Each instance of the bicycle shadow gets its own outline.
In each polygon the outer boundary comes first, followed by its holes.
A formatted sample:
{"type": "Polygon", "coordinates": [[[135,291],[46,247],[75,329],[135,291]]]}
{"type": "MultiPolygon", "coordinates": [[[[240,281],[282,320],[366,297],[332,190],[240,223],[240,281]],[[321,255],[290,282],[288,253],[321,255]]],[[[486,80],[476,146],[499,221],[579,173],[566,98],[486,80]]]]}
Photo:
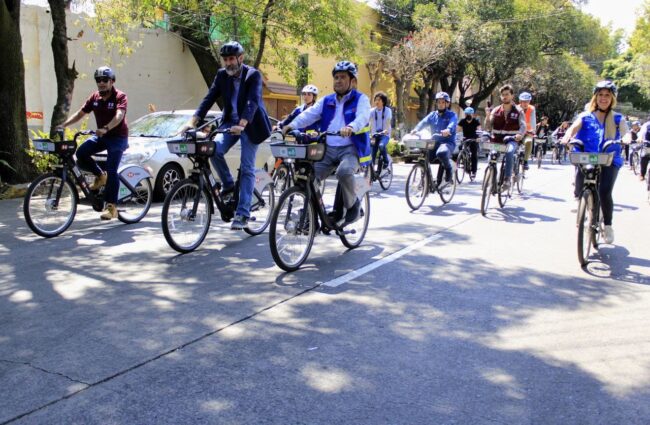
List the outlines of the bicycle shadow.
{"type": "Polygon", "coordinates": [[[592,257],[599,261],[591,261],[583,268],[588,275],[603,279],[611,279],[622,282],[645,285],[650,285],[650,260],[636,257],[630,257],[630,251],[623,246],[602,245],[592,257]],[[648,273],[646,274],[630,270],[632,266],[647,269],[648,273]]]}
{"type": "Polygon", "coordinates": [[[538,214],[526,211],[523,207],[517,206],[509,206],[507,205],[503,208],[498,209],[492,208],[487,211],[485,218],[495,221],[502,221],[510,223],[527,224],[533,224],[539,222],[554,222],[560,219],[557,217],[553,217],[541,214],[538,214]]]}

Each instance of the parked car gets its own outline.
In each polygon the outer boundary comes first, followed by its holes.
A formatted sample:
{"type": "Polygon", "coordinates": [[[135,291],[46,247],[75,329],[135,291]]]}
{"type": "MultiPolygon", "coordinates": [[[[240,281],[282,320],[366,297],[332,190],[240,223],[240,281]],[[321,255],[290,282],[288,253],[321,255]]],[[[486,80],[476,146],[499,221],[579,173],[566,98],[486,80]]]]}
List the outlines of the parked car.
{"type": "MultiPolygon", "coordinates": [[[[409,148],[405,141],[408,139],[417,138],[417,136],[408,133],[404,135],[399,143],[401,145],[399,150],[403,152],[402,158],[403,157],[406,163],[410,163],[416,160],[420,157],[422,149],[416,148],[409,148]]],[[[452,154],[452,159],[455,161],[459,151],[463,138],[462,131],[456,131],[456,145],[453,153],[452,154]]],[[[430,133],[428,129],[424,129],[419,132],[422,138],[430,137],[430,133]]]]}
{"type": "MultiPolygon", "coordinates": [[[[176,111],[163,111],[150,113],[134,121],[129,124],[129,147],[125,152],[122,159],[122,164],[138,164],[148,168],[153,177],[154,191],[154,199],[162,200],[176,182],[188,176],[193,167],[190,159],[171,154],[167,149],[166,140],[174,136],[193,115],[194,110],[178,110],[176,111]]],[[[271,153],[269,142],[265,141],[258,148],[256,159],[256,167],[271,171],[274,165],[274,159],[271,153]]],[[[237,142],[226,155],[226,160],[234,178],[240,165],[241,145],[237,142]]],[[[222,112],[210,110],[206,116],[206,120],[220,118],[222,112]]]]}

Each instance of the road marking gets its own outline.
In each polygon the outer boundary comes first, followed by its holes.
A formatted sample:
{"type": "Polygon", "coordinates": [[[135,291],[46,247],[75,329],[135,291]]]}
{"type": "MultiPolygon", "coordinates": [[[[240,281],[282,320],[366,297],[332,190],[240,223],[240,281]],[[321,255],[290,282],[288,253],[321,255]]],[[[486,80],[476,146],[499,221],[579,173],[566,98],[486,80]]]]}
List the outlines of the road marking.
{"type": "Polygon", "coordinates": [[[443,236],[440,234],[435,234],[416,243],[391,254],[365,266],[322,284],[325,286],[332,287],[336,287],[348,282],[353,279],[363,275],[377,268],[394,261],[411,252],[424,246],[430,242],[440,239],[443,236]]]}

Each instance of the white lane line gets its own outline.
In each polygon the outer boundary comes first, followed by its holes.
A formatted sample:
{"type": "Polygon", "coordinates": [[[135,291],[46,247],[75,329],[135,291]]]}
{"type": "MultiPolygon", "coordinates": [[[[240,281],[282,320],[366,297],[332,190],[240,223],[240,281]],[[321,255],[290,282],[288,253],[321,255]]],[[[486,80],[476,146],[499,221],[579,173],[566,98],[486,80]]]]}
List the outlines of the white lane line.
{"type": "Polygon", "coordinates": [[[336,287],[348,282],[353,279],[363,275],[377,268],[394,261],[407,254],[431,242],[441,238],[442,234],[435,234],[416,243],[367,265],[361,268],[348,273],[332,280],[323,283],[324,286],[332,287],[336,287]]]}

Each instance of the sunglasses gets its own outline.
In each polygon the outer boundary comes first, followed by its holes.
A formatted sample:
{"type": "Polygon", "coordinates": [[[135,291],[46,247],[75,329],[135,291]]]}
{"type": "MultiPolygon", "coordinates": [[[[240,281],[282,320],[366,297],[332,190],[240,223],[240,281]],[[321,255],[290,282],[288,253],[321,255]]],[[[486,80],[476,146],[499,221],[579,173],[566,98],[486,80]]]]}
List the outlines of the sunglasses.
{"type": "Polygon", "coordinates": [[[96,83],[107,83],[110,79],[111,78],[105,77],[98,77],[100,78],[95,78],[96,83]]]}

